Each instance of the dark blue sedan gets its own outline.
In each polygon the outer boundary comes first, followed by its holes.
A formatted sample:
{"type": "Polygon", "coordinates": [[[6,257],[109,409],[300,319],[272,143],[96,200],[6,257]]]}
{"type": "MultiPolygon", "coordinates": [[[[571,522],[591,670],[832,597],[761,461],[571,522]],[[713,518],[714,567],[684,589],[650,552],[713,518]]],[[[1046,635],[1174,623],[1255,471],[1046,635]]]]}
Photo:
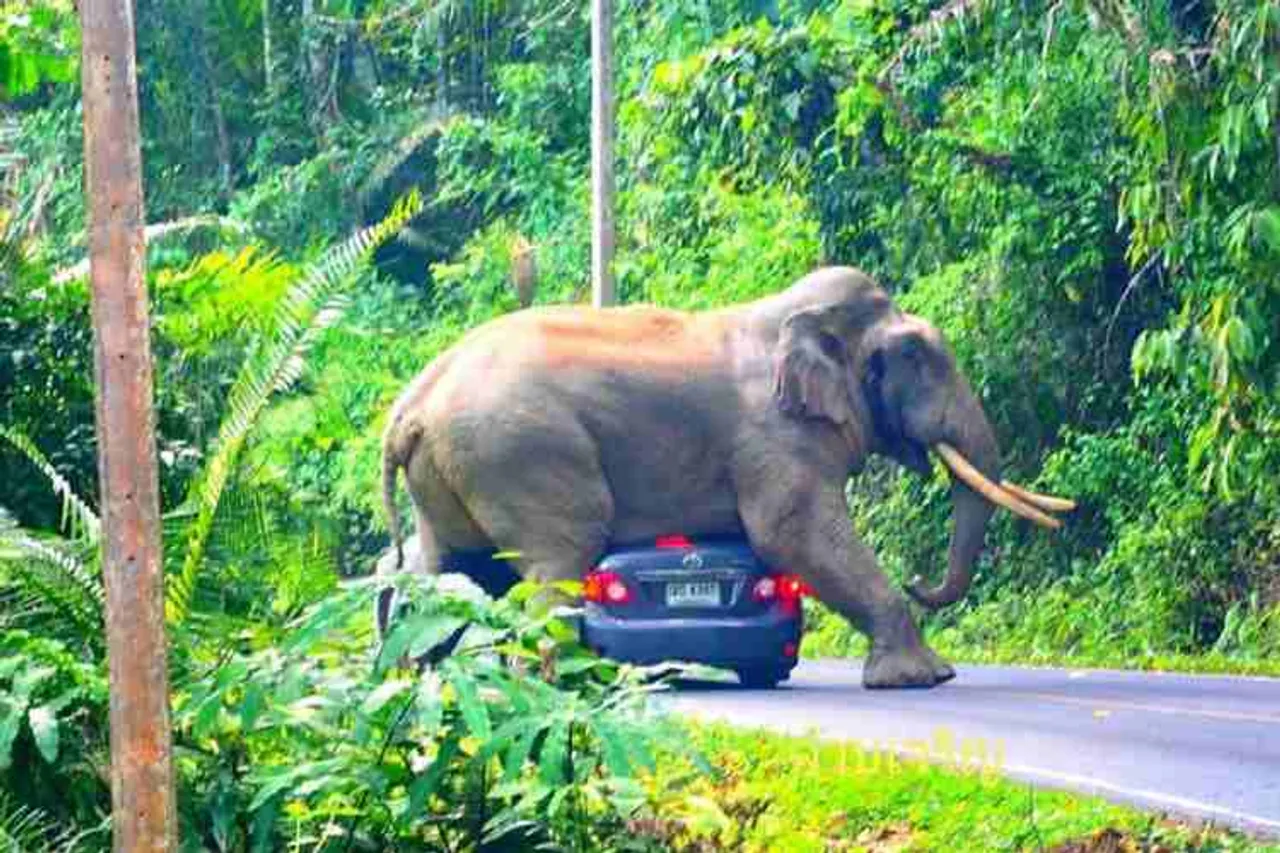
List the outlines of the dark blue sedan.
{"type": "Polygon", "coordinates": [[[803,627],[802,597],[807,591],[799,577],[778,571],[765,564],[742,539],[693,541],[683,536],[662,537],[651,545],[612,549],[584,579],[585,611],[580,625],[583,642],[607,658],[640,664],[679,661],[735,670],[744,686],[770,689],[787,678],[797,662],[803,627]]]}

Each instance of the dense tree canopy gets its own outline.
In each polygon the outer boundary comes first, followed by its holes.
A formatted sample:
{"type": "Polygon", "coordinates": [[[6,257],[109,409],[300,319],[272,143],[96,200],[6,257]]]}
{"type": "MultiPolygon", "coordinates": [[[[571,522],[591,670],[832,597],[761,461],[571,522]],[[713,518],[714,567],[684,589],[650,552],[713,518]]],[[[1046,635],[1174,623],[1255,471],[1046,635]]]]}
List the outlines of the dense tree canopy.
{"type": "MultiPolygon", "coordinates": [[[[618,276],[621,298],[698,310],[773,292],[820,262],[859,265],[947,334],[997,427],[1008,468],[1082,504],[1063,533],[1048,537],[1009,517],[995,525],[971,600],[929,619],[938,646],[967,656],[1142,663],[1185,653],[1242,667],[1280,653],[1280,188],[1280,6],[1272,0],[849,0],[837,2],[647,0],[618,8],[618,276]]],[[[474,324],[520,305],[511,281],[513,247],[532,246],[538,303],[585,301],[588,288],[589,4],[545,0],[138,0],[139,52],[167,558],[179,670],[203,675],[235,653],[274,690],[292,667],[264,651],[289,622],[347,578],[366,574],[385,542],[376,489],[379,430],[392,397],[434,355],[474,324]]],[[[95,463],[84,231],[76,28],[70,1],[0,3],[0,154],[3,244],[0,303],[0,645],[45,662],[69,700],[49,714],[100,722],[103,684],[92,530],[95,463]]],[[[851,513],[891,572],[937,576],[946,544],[946,485],[876,466],[851,484],[851,513]]],[[[263,804],[305,777],[275,777],[238,804],[220,773],[244,770],[226,757],[191,757],[186,779],[217,807],[195,821],[216,843],[272,831],[263,804]]],[[[51,769],[29,750],[16,758],[68,780],[52,800],[25,786],[19,797],[77,822],[103,804],[89,747],[51,769]]],[[[277,749],[217,728],[254,722],[210,710],[207,684],[178,704],[189,744],[217,742],[261,757],[277,749]]],[[[820,618],[810,647],[844,653],[855,642],[843,621],[820,618]]],[[[48,726],[32,720],[31,743],[49,757],[48,726]]],[[[334,806],[312,788],[303,822],[334,806]]],[[[0,716],[0,778],[14,737],[0,716]]],[[[408,831],[387,816],[380,838],[408,831]]],[[[467,705],[458,725],[484,727],[467,705]]],[[[0,663],[0,698],[15,689],[0,663]]]]}

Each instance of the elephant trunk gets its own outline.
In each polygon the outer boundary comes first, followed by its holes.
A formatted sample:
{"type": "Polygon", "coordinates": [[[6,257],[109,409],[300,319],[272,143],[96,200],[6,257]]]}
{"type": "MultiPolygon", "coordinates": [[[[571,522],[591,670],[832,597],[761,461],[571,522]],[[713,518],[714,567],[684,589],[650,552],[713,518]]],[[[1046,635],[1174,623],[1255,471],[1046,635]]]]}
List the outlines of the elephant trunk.
{"type": "Polygon", "coordinates": [[[996,506],[969,484],[946,453],[958,454],[991,483],[1000,483],[998,451],[992,428],[975,396],[967,387],[956,399],[949,421],[951,445],[939,444],[935,448],[948,464],[952,482],[952,506],[953,528],[949,547],[947,576],[939,586],[929,587],[918,576],[908,587],[908,591],[916,601],[932,610],[955,603],[967,593],[972,580],[974,565],[983,547],[986,526],[996,506]]]}

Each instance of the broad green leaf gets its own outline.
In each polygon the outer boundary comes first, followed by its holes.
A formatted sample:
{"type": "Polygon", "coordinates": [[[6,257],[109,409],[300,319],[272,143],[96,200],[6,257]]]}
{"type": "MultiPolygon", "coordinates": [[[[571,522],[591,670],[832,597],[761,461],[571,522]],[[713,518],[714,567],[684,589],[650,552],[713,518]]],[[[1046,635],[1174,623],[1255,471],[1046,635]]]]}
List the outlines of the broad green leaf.
{"type": "Polygon", "coordinates": [[[570,785],[565,785],[553,793],[549,800],[545,809],[546,814],[554,821],[558,819],[562,819],[561,811],[567,798],[574,793],[574,786],[570,785]]]}
{"type": "Polygon", "coordinates": [[[15,673],[21,668],[27,666],[31,663],[27,657],[19,655],[14,655],[5,659],[0,659],[0,681],[10,678],[15,673]]]}
{"type": "Polygon", "coordinates": [[[491,727],[487,707],[480,697],[475,681],[466,673],[456,666],[452,666],[446,677],[456,693],[458,708],[468,729],[469,733],[483,740],[491,735],[491,727]]]}
{"type": "Polygon", "coordinates": [[[1251,331],[1239,316],[1232,316],[1226,323],[1224,327],[1224,333],[1228,350],[1233,359],[1244,362],[1252,361],[1255,353],[1254,339],[1251,331]]]}
{"type": "Polygon", "coordinates": [[[1259,236],[1268,248],[1275,253],[1280,253],[1280,207],[1271,206],[1261,211],[1253,217],[1255,228],[1259,236]]]}
{"type": "Polygon", "coordinates": [[[345,763],[345,758],[332,758],[281,768],[272,768],[273,772],[266,776],[248,807],[249,811],[255,811],[277,795],[289,791],[306,781],[340,773],[345,763]]]}
{"type": "Polygon", "coordinates": [[[412,657],[416,658],[429,652],[437,646],[449,639],[451,635],[467,624],[467,619],[451,616],[423,616],[420,622],[414,624],[410,631],[410,641],[407,653],[412,657]]]}
{"type": "Polygon", "coordinates": [[[565,763],[568,747],[569,723],[557,722],[549,728],[539,756],[539,775],[543,782],[551,786],[555,786],[565,781],[565,763]]]}
{"type": "Polygon", "coordinates": [[[413,687],[413,682],[408,680],[392,680],[383,683],[368,695],[361,706],[361,712],[370,715],[375,713],[397,696],[413,687]]]}
{"type": "Polygon", "coordinates": [[[12,759],[12,746],[18,734],[20,725],[24,717],[26,706],[25,702],[17,704],[12,699],[0,696],[0,770],[6,770],[10,767],[12,759]]]}
{"type": "Polygon", "coordinates": [[[59,727],[56,715],[53,709],[47,705],[43,705],[28,710],[28,722],[37,747],[42,757],[50,764],[56,763],[59,750],[59,727]]]}
{"type": "Polygon", "coordinates": [[[520,777],[527,760],[533,744],[539,733],[543,731],[544,723],[540,719],[535,721],[526,729],[516,735],[504,757],[503,766],[504,777],[510,781],[520,777]]]}
{"type": "Polygon", "coordinates": [[[198,739],[206,737],[211,733],[219,719],[222,708],[222,698],[220,694],[215,693],[208,696],[197,712],[192,727],[192,735],[198,739]]]}
{"type": "Polygon", "coordinates": [[[240,714],[243,728],[247,731],[251,731],[265,704],[265,691],[257,682],[249,682],[245,687],[244,694],[240,704],[240,714]]]}
{"type": "Polygon", "coordinates": [[[466,620],[455,616],[428,613],[412,615],[394,626],[379,652],[376,669],[380,671],[396,665],[404,655],[416,658],[426,653],[447,639],[457,630],[466,624],[466,620]]]}
{"type": "Polygon", "coordinates": [[[633,767],[639,767],[652,772],[656,769],[656,762],[647,742],[644,738],[638,737],[622,739],[622,744],[627,753],[633,767]]]}
{"type": "Polygon", "coordinates": [[[530,730],[537,730],[541,725],[539,720],[521,717],[509,720],[495,729],[493,733],[483,744],[475,757],[475,762],[479,765],[487,764],[488,760],[495,755],[507,749],[526,732],[530,730]]]}
{"type": "Polygon", "coordinates": [[[574,657],[558,661],[556,665],[557,674],[561,677],[578,674],[600,668],[604,665],[599,658],[584,655],[580,657],[574,657]]]}
{"type": "Polygon", "coordinates": [[[605,717],[595,721],[596,733],[600,741],[606,766],[612,776],[619,777],[629,777],[632,772],[632,766],[623,743],[629,733],[625,732],[614,726],[605,717]]]}
{"type": "Polygon", "coordinates": [[[30,699],[37,687],[56,676],[57,672],[54,668],[45,666],[29,666],[21,671],[13,680],[13,695],[20,700],[30,699]]]}
{"type": "Polygon", "coordinates": [[[430,766],[410,785],[407,809],[409,816],[416,816],[421,812],[429,797],[434,794],[450,765],[460,752],[459,741],[451,736],[441,744],[438,753],[430,766]]]}

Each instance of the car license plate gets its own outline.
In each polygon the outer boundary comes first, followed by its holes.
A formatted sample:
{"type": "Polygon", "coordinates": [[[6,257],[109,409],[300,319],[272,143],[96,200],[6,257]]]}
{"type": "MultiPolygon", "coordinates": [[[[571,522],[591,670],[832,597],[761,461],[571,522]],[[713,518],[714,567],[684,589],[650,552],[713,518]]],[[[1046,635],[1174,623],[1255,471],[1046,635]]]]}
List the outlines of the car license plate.
{"type": "Polygon", "coordinates": [[[720,606],[720,586],[718,582],[675,582],[666,584],[666,605],[674,607],[720,606]]]}

